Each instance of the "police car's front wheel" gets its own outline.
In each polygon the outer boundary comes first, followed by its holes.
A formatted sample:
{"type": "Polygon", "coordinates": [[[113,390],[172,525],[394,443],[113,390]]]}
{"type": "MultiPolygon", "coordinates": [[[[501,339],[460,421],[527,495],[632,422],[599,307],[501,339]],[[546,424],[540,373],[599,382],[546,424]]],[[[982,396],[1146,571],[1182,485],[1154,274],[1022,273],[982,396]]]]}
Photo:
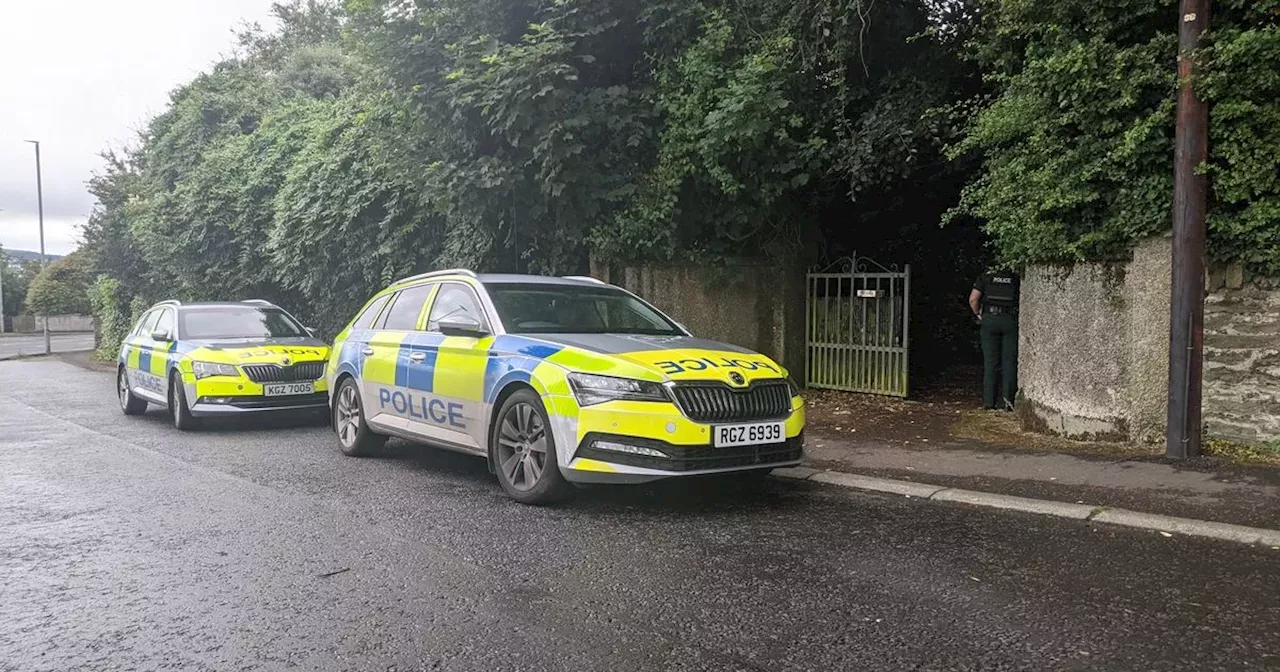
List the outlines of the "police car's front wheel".
{"type": "Polygon", "coordinates": [[[540,398],[531,390],[525,389],[516,392],[506,399],[499,411],[491,439],[494,467],[501,485],[508,495],[519,502],[527,504],[546,504],[566,497],[571,491],[571,487],[561,473],[557,462],[556,447],[545,410],[540,398]]]}
{"type": "Polygon", "coordinates": [[[348,456],[359,457],[372,455],[379,451],[386,441],[386,437],[376,434],[366,423],[358,387],[353,378],[345,378],[338,389],[333,406],[333,427],[338,436],[341,453],[348,456]]]}
{"type": "Polygon", "coordinates": [[[139,415],[145,412],[147,407],[147,402],[133,395],[131,389],[128,379],[128,375],[124,367],[120,367],[118,371],[118,394],[122,412],[126,415],[139,415]]]}
{"type": "Polygon", "coordinates": [[[187,401],[183,384],[180,376],[176,372],[170,375],[169,394],[168,393],[169,407],[175,428],[181,431],[189,431],[197,428],[198,422],[191,412],[187,401]]]}

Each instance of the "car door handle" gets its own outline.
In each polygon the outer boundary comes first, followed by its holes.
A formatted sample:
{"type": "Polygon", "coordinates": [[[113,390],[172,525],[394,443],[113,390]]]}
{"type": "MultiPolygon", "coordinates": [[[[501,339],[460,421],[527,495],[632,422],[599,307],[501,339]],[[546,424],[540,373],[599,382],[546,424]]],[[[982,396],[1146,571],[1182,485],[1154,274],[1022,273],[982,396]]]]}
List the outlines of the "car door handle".
{"type": "Polygon", "coordinates": [[[362,351],[363,355],[368,356],[372,356],[374,353],[374,349],[370,347],[365,347],[362,351]]]}
{"type": "Polygon", "coordinates": [[[421,351],[415,351],[410,354],[410,359],[416,362],[420,362],[426,360],[426,353],[421,351]]]}

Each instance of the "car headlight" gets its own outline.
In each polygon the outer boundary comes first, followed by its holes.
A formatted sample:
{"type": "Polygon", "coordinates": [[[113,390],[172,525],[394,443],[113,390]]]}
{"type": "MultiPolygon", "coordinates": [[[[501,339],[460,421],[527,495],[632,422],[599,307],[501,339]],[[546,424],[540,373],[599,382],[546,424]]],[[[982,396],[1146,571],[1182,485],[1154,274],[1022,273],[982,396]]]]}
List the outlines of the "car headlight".
{"type": "Polygon", "coordinates": [[[659,383],[616,377],[576,373],[572,373],[568,377],[572,391],[580,406],[588,406],[616,400],[655,401],[670,401],[665,388],[659,383]]]}
{"type": "Polygon", "coordinates": [[[792,397],[799,396],[801,395],[801,389],[797,382],[796,382],[789,373],[786,377],[786,381],[790,389],[790,393],[792,397]]]}
{"type": "Polygon", "coordinates": [[[193,366],[194,375],[198,379],[215,376],[226,376],[239,377],[240,373],[234,365],[229,364],[194,361],[193,366]]]}

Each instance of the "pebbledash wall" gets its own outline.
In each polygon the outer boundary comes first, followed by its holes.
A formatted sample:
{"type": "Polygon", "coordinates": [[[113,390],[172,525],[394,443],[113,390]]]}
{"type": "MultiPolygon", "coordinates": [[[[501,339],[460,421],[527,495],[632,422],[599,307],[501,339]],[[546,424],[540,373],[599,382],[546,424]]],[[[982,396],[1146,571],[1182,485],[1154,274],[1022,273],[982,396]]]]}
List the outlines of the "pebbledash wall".
{"type": "Polygon", "coordinates": [[[688,265],[621,266],[611,267],[592,260],[591,276],[623,287],[647,300],[683,324],[700,337],[731,343],[766,354],[789,369],[801,371],[804,365],[804,272],[799,266],[759,261],[743,260],[716,267],[688,265]]]}
{"type": "MultiPolygon", "coordinates": [[[[1020,328],[1019,376],[1021,385],[1019,414],[1025,428],[1079,438],[1161,441],[1164,437],[1167,395],[1171,241],[1166,237],[1140,243],[1129,262],[1080,264],[1070,267],[1032,267],[1024,275],[1020,328]]],[[[1204,419],[1208,436],[1255,444],[1280,441],[1280,279],[1252,277],[1237,267],[1213,268],[1208,276],[1205,313],[1204,419]]]]}

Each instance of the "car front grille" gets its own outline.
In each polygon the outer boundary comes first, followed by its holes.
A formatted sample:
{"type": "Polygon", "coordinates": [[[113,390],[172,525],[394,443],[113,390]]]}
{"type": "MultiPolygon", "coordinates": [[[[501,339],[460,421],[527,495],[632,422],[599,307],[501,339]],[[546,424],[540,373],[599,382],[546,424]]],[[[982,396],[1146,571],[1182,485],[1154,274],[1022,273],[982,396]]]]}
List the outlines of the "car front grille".
{"type": "Polygon", "coordinates": [[[784,418],[791,413],[791,387],[783,380],[756,383],[745,389],[735,389],[720,383],[677,383],[672,389],[678,404],[686,416],[697,422],[740,422],[784,418]]]}
{"type": "Polygon", "coordinates": [[[261,365],[242,365],[241,367],[247,378],[256,383],[303,382],[318,380],[324,376],[326,363],[322,362],[306,362],[288,366],[282,366],[273,364],[261,365]]]}

